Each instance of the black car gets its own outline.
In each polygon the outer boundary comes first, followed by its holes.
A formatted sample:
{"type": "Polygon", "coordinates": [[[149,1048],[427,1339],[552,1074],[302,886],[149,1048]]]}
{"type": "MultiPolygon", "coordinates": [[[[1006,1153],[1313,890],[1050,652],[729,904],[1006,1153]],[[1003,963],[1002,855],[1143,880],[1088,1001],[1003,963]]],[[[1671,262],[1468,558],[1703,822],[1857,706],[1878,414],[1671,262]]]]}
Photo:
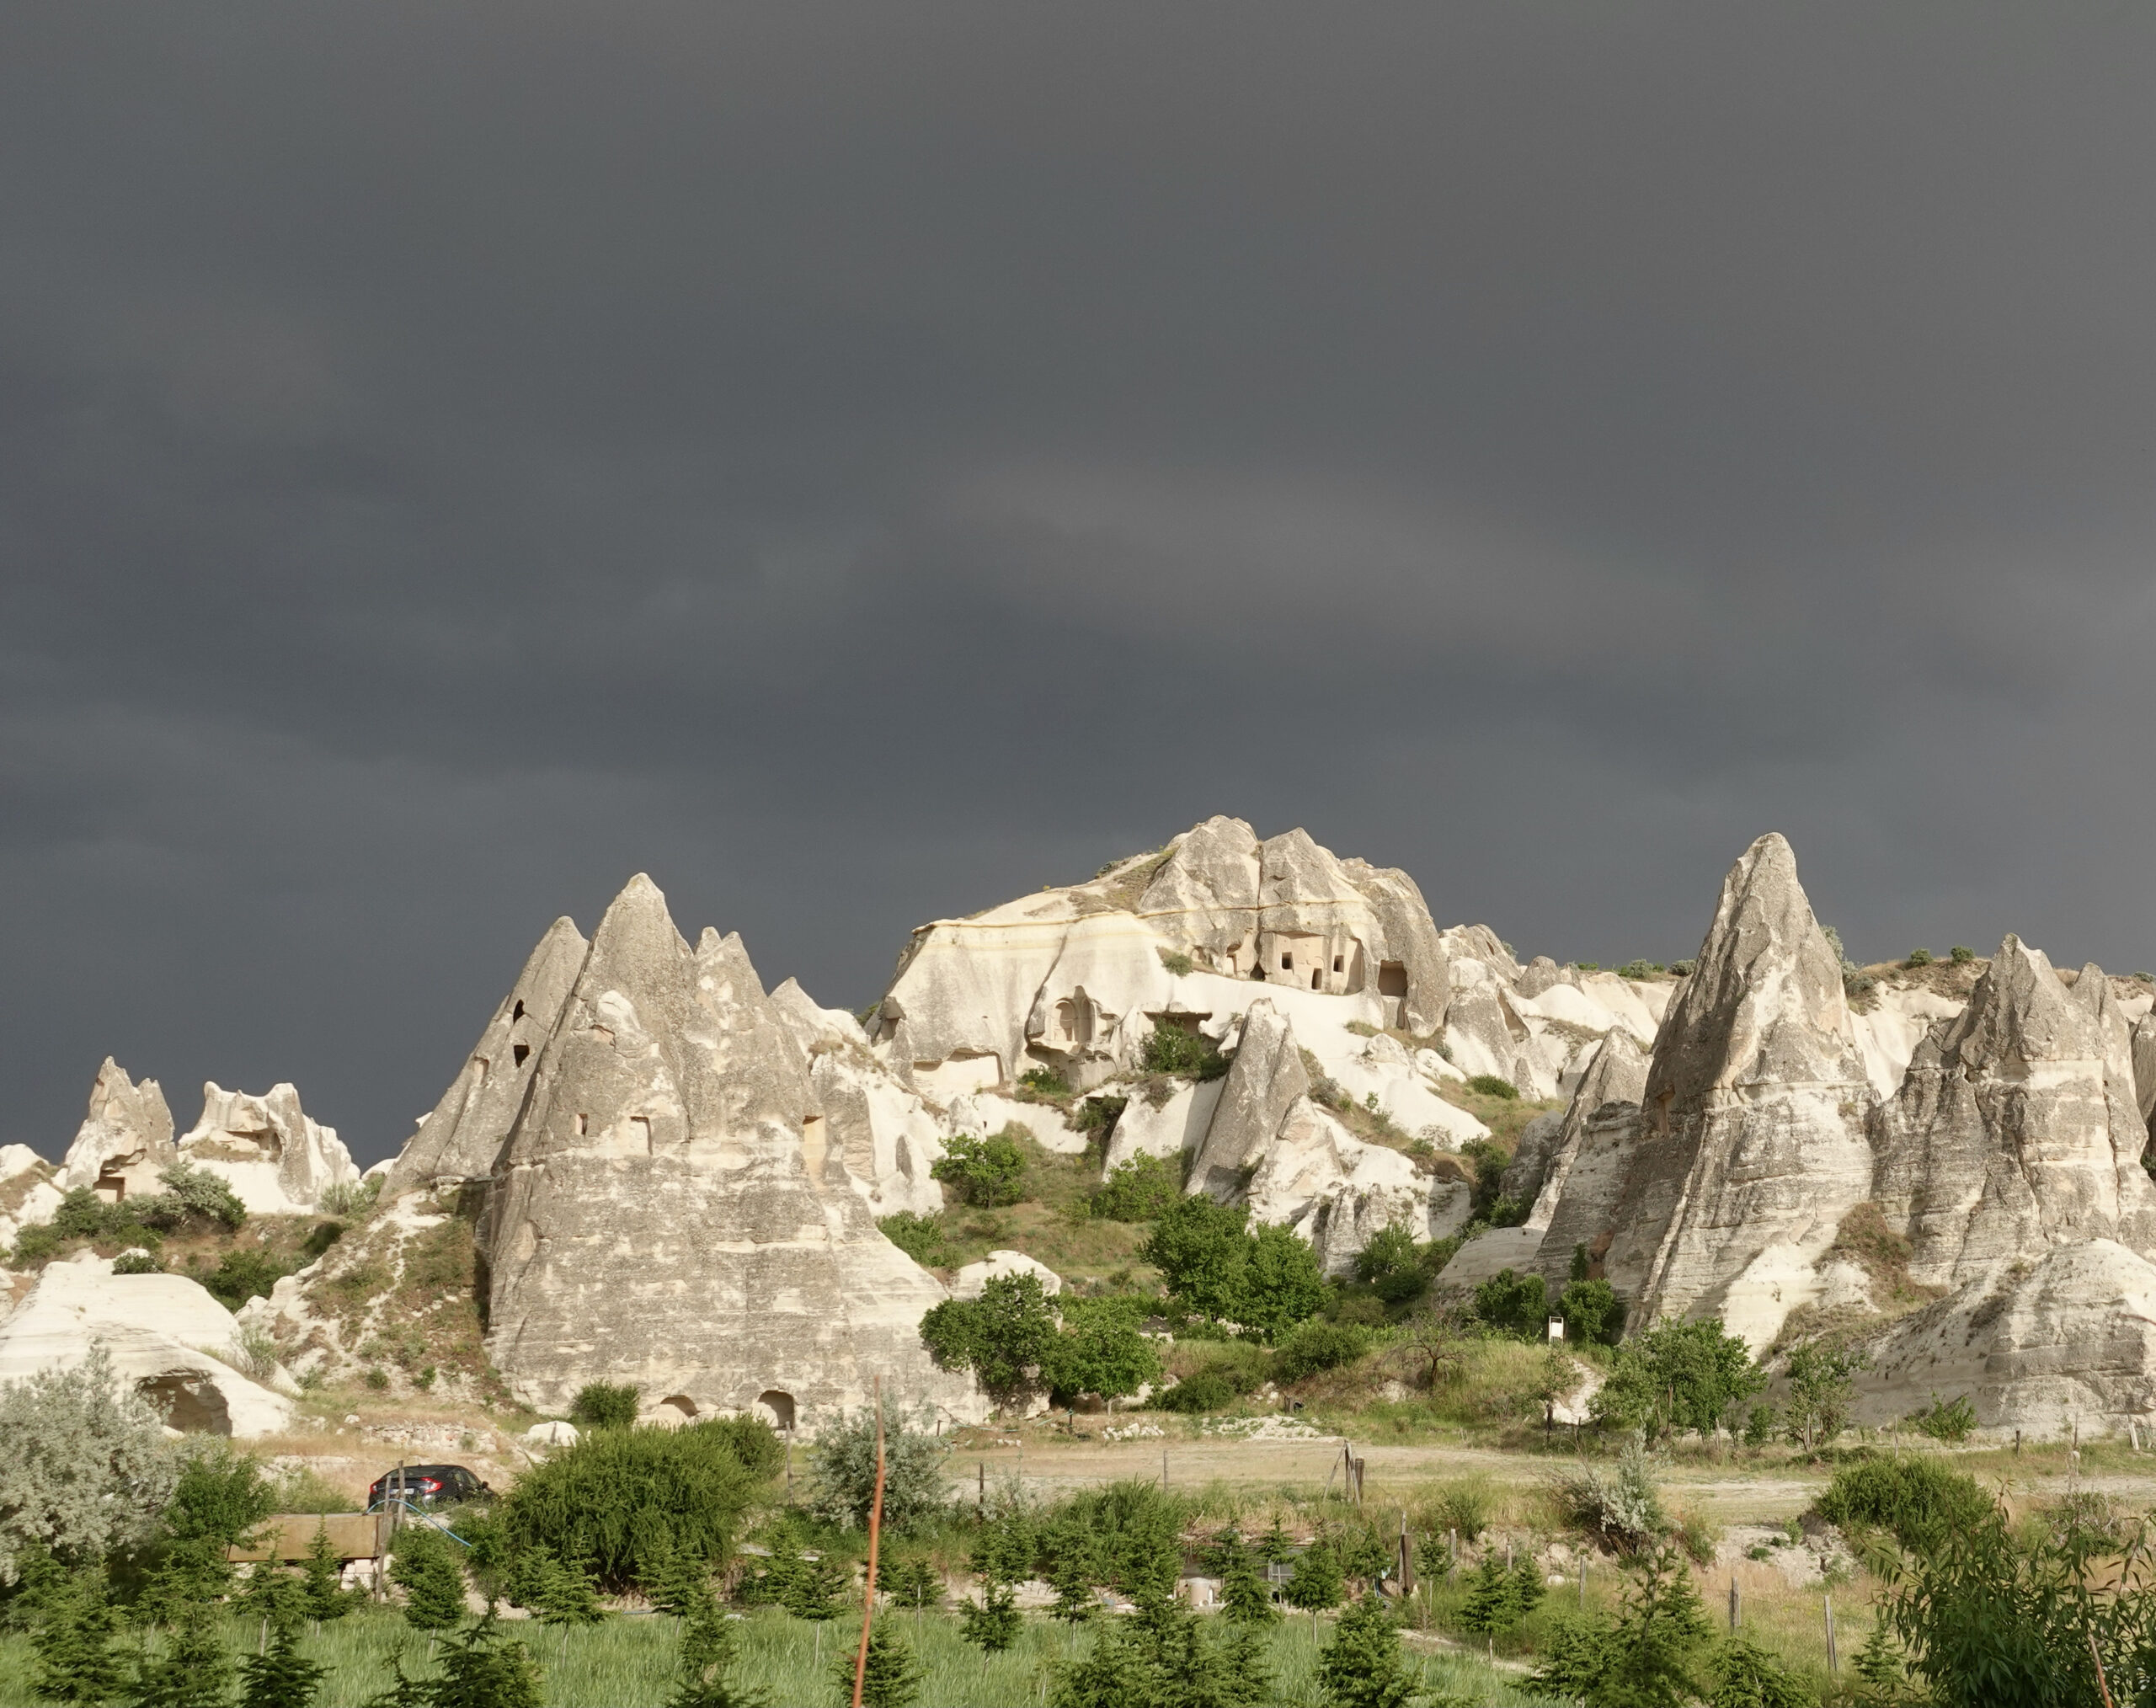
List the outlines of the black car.
{"type": "Polygon", "coordinates": [[[369,1489],[368,1510],[376,1510],[397,1496],[415,1505],[455,1505],[490,1494],[488,1486],[466,1467],[451,1465],[408,1465],[378,1479],[369,1489]]]}

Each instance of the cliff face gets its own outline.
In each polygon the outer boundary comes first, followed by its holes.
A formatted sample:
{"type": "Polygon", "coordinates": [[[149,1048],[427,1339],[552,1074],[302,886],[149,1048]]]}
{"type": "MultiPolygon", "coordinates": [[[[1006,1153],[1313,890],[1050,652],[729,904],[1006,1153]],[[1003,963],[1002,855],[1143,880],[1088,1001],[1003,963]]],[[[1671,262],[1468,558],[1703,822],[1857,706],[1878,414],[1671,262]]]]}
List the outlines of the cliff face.
{"type": "Polygon", "coordinates": [[[635,1382],[658,1416],[756,1410],[783,1424],[865,1402],[879,1371],[889,1397],[970,1420],[985,1413],[969,1380],[937,1369],[917,1339],[919,1317],[946,1295],[942,1286],[883,1237],[829,1137],[802,1053],[763,990],[738,938],[707,931],[693,952],[677,933],[658,889],[639,876],[609,908],[536,1067],[488,1204],[483,1237],[489,1277],[488,1354],[521,1398],[558,1411],[590,1380],[635,1382]]]}
{"type": "Polygon", "coordinates": [[[1643,1093],[1639,1134],[1614,1214],[1604,1269],[1614,1285],[1636,1300],[1638,1321],[1714,1314],[1756,1346],[1772,1340],[1790,1310],[1815,1294],[1811,1269],[1831,1243],[1844,1214],[1870,1193],[1872,1154],[1865,1127],[1875,1097],[1844,1000],[1838,957],[1813,916],[1787,841],[1774,834],[1755,841],[1729,873],[1692,976],[1684,981],[1657,1034],[1643,1093]]]}
{"type": "Polygon", "coordinates": [[[1906,1230],[1913,1247],[1909,1272],[1919,1283],[1955,1287],[1999,1260],[2041,1254],[2057,1245],[2091,1239],[2114,1241],[2137,1251],[2156,1250],[2156,1189],[2140,1161],[2149,1137],[2137,1098],[2132,1033],[2100,969],[2085,968],[2069,990],[2042,954],[2007,937],[1959,1017],[1937,1023],[1918,1049],[1900,1092],[1881,1111],[1876,1196],[1890,1224],[1906,1230]]]}

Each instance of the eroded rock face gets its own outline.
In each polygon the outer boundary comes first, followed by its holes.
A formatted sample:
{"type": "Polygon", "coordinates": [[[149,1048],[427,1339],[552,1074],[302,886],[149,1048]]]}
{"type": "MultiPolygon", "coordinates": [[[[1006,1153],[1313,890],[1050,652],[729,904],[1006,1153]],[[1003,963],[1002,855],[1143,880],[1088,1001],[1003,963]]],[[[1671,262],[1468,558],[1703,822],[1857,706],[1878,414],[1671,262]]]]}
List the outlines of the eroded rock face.
{"type": "Polygon", "coordinates": [[[492,1177],[536,1066],[539,1054],[558,1021],[590,947],[572,921],[565,917],[556,920],[534,949],[455,1080],[398,1156],[383,1188],[391,1197],[419,1187],[492,1177]]]}
{"type": "Polygon", "coordinates": [[[174,1429],[247,1438],[280,1433],[292,1426],[291,1401],[269,1383],[288,1384],[280,1369],[264,1370],[265,1381],[253,1380],[237,1367],[247,1362],[233,1316],[198,1284],[183,1276],[163,1274],[115,1276],[109,1262],[85,1253],[80,1260],[49,1263],[22,1303],[0,1326],[0,1382],[23,1379],[43,1369],[81,1362],[100,1341],[110,1352],[115,1376],[157,1406],[174,1429]]]}
{"type": "Polygon", "coordinates": [[[2152,1008],[2137,1024],[2132,1037],[2132,1053],[2138,1108],[2145,1124],[2149,1127],[2153,1139],[2156,1139],[2156,1008],[2152,1008]]]}
{"type": "Polygon", "coordinates": [[[109,1057],[105,1058],[93,1082],[86,1116],[66,1155],[58,1182],[63,1191],[90,1187],[109,1201],[161,1190],[160,1172],[179,1160],[173,1120],[157,1081],[147,1078],[138,1085],[109,1057]]]}
{"type": "Polygon", "coordinates": [[[177,1142],[180,1156],[188,1162],[224,1178],[252,1214],[307,1214],[317,1209],[322,1193],[332,1186],[357,1183],[360,1173],[334,1129],[316,1123],[305,1114],[295,1086],[281,1082],[260,1097],[205,1084],[203,1112],[196,1124],[177,1142]]]}
{"type": "Polygon", "coordinates": [[[1604,1272],[1619,1290],[1636,1300],[1634,1321],[1712,1315],[1756,1346],[1771,1340],[1789,1311],[1816,1294],[1812,1273],[1848,1210],[1870,1193],[1872,1153],[1865,1127],[1875,1099],[1844,997],[1838,957],[1813,917],[1786,840],[1772,833],[1754,842],[1729,873],[1693,975],[1682,983],[1658,1032],[1642,1101],[1640,1132],[1613,1220],[1604,1272]]]}
{"type": "Polygon", "coordinates": [[[659,1416],[752,1411],[808,1426],[834,1408],[862,1405],[878,1372],[888,1399],[972,1421],[986,1414],[971,1381],[935,1368],[918,1340],[917,1322],[945,1289],[880,1234],[818,1107],[803,1054],[762,988],[738,938],[707,931],[694,951],[680,937],[657,888],[640,875],[617,898],[601,922],[511,1134],[483,1231],[491,1280],[488,1354],[517,1394],[542,1409],[560,1410],[585,1381],[634,1382],[659,1416]]]}
{"type": "Polygon", "coordinates": [[[2132,1037],[2101,969],[2088,967],[2068,990],[2041,953],[2008,936],[1977,984],[1964,1013],[1937,1023],[1918,1049],[1899,1093],[1881,1113],[1876,1195],[1889,1224],[1906,1230],[1912,1243],[1911,1278],[1928,1284],[1954,1287],[2006,1259],[2032,1259],[2056,1245],[2109,1239],[2143,1252],[2156,1251],[2156,1192],[2141,1163],[2148,1131],[2137,1101],[2132,1037]]]}
{"type": "Polygon", "coordinates": [[[2096,1238],[2055,1246],[2037,1258],[1981,1266],[1950,1296],[1889,1326],[1871,1342],[1875,1363],[1858,1378],[1857,1421],[1877,1424],[1905,1417],[1937,1396],[1967,1396],[1983,1428],[2020,1428],[2057,1435],[2077,1426],[2083,1434],[2122,1433],[2128,1417],[2147,1419],[2156,1406],[2156,1262],[2114,1241],[2096,1238]]]}

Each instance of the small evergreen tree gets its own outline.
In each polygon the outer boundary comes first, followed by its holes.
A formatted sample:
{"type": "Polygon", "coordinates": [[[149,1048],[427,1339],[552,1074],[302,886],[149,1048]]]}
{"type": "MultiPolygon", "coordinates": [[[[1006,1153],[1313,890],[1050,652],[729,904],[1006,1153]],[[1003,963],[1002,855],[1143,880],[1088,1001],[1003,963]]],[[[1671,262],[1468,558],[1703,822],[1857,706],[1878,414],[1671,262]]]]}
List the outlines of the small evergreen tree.
{"type": "Polygon", "coordinates": [[[1223,1540],[1221,1555],[1222,1595],[1225,1618],[1237,1625],[1261,1626],[1274,1623],[1280,1616],[1273,1604],[1269,1589],[1258,1573],[1256,1556],[1232,1529],[1223,1540]]]}
{"type": "Polygon", "coordinates": [[[598,1601],[595,1587],[588,1573],[542,1552],[537,1554],[528,1579],[528,1599],[519,1599],[542,1623],[550,1625],[587,1625],[599,1623],[605,1616],[598,1601]]]}
{"type": "Polygon", "coordinates": [[[1277,1513],[1266,1535],[1253,1543],[1252,1547],[1260,1560],[1267,1564],[1285,1564],[1294,1557],[1294,1547],[1277,1513]]]}
{"type": "Polygon", "coordinates": [[[1809,1708],[1816,1699],[1811,1692],[1802,1688],[1779,1658],[1740,1635],[1732,1635],[1721,1647],[1711,1663],[1716,1683],[1708,1699],[1711,1708],[1809,1708]]]}
{"type": "MultiPolygon", "coordinates": [[[[886,1621],[877,1621],[871,1626],[861,1699],[863,1708],[909,1708],[917,1699],[923,1674],[910,1646],[886,1621]]],[[[851,1704],[857,1655],[847,1652],[833,1667],[841,1704],[851,1704]]]]}
{"type": "Polygon", "coordinates": [[[1339,1605],[1344,1593],[1344,1578],[1337,1556],[1327,1542],[1321,1540],[1314,1543],[1296,1557],[1293,1574],[1283,1591],[1284,1597],[1294,1606],[1314,1614],[1339,1605]]]}
{"type": "Polygon", "coordinates": [[[965,1640],[978,1646],[989,1654],[1008,1649],[1016,1640],[1022,1627],[1022,1617],[1017,1607],[1015,1591],[1009,1583],[992,1578],[983,1580],[983,1599],[979,1603],[968,1602],[961,1615],[961,1630],[965,1640]]]}
{"type": "Polygon", "coordinates": [[[1076,1549],[1066,1548],[1061,1556],[1051,1581],[1057,1597],[1050,1610],[1052,1616],[1072,1626],[1091,1619],[1099,1606],[1085,1556],[1076,1549]]]}
{"type": "Polygon", "coordinates": [[[464,1576],[461,1564],[451,1553],[452,1545],[430,1526],[414,1523],[403,1528],[398,1534],[390,1572],[391,1581],[406,1591],[404,1616],[414,1627],[433,1633],[454,1628],[462,1623],[466,1614],[464,1576]]]}
{"type": "Polygon", "coordinates": [[[714,1599],[708,1572],[702,1562],[679,1551],[668,1553],[648,1588],[648,1597],[656,1609],[681,1620],[690,1619],[714,1599]]]}
{"type": "Polygon", "coordinates": [[[878,1568],[879,1588],[891,1596],[896,1604],[918,1610],[940,1608],[943,1597],[942,1580],[926,1556],[915,1556],[902,1561],[893,1556],[880,1560],[878,1568]]]}
{"type": "Polygon", "coordinates": [[[374,1699],[369,1708],[539,1708],[542,1700],[541,1673],[521,1643],[501,1632],[491,1604],[486,1614],[442,1645],[438,1674],[428,1679],[411,1679],[403,1673],[400,1658],[393,1662],[396,1682],[392,1689],[374,1699]]]}
{"type": "Polygon", "coordinates": [[[199,1601],[177,1612],[171,1636],[163,1653],[153,1659],[145,1655],[138,1663],[133,1696],[137,1708],[224,1708],[235,1674],[232,1659],[217,1630],[210,1603],[199,1601]]]}
{"type": "Polygon", "coordinates": [[[1467,1577],[1467,1596],[1457,1619],[1460,1626],[1470,1632],[1489,1638],[1509,1633],[1518,1623],[1521,1616],[1515,1573],[1507,1568],[1494,1547],[1486,1547],[1480,1562],[1467,1577]]]}
{"type": "Polygon", "coordinates": [[[782,1604],[792,1616],[811,1621],[829,1620],[838,1617],[841,1594],[846,1585],[846,1573],[829,1555],[820,1553],[814,1558],[799,1557],[782,1604]]]}
{"type": "Polygon", "coordinates": [[[1419,1694],[1419,1668],[1408,1666],[1402,1653],[1398,1627],[1378,1597],[1373,1593],[1353,1601],[1337,1622],[1333,1639],[1321,1652],[1316,1671],[1325,1701],[1331,1708],[1406,1708],[1419,1694]]]}
{"type": "Polygon", "coordinates": [[[355,1598],[343,1588],[341,1561],[328,1539],[325,1524],[320,1524],[312,1540],[303,1563],[301,1581],[301,1600],[307,1616],[318,1622],[339,1619],[350,1611],[355,1598]]]}
{"type": "Polygon", "coordinates": [[[1512,1602],[1518,1619],[1524,1619],[1535,1609],[1545,1598],[1546,1591],[1540,1570],[1529,1554],[1520,1558],[1510,1574],[1512,1602]]]}
{"type": "Polygon", "coordinates": [[[127,1688],[128,1671],[116,1643],[120,1622],[109,1601],[104,1574],[99,1572],[56,1581],[45,1589],[43,1616],[33,1641],[39,1667],[33,1689],[40,1700],[90,1707],[117,1700],[127,1688]]]}
{"type": "Polygon", "coordinates": [[[1711,1630],[1687,1565],[1677,1548],[1665,1544],[1641,1556],[1634,1563],[1619,1620],[1610,1634],[1602,1688],[1605,1694],[1641,1708],[1676,1708],[1690,1692],[1689,1658],[1692,1652],[1711,1630]]]}
{"type": "Polygon", "coordinates": [[[1853,1664],[1860,1683],[1858,1688],[1860,1699],[1867,1703],[1889,1704],[1897,1700],[1903,1693],[1906,1678],[1902,1657],[1892,1643],[1886,1617],[1880,1616],[1853,1664]]]}
{"type": "Polygon", "coordinates": [[[1273,1679],[1267,1659],[1270,1641],[1253,1624],[1233,1623],[1219,1647],[1214,1675],[1219,1687],[1215,1699],[1225,1708],[1248,1708],[1273,1701],[1273,1679]]]}
{"type": "Polygon", "coordinates": [[[321,1681],[329,1669],[302,1657],[298,1652],[299,1633],[296,1620],[273,1625],[264,1652],[243,1657],[239,1664],[243,1684],[241,1708],[312,1708],[321,1681]]]}
{"type": "Polygon", "coordinates": [[[668,1708],[760,1708],[763,1698],[729,1682],[728,1676],[735,1658],[734,1632],[715,1602],[707,1598],[686,1617],[681,1633],[676,1689],[668,1708]]]}

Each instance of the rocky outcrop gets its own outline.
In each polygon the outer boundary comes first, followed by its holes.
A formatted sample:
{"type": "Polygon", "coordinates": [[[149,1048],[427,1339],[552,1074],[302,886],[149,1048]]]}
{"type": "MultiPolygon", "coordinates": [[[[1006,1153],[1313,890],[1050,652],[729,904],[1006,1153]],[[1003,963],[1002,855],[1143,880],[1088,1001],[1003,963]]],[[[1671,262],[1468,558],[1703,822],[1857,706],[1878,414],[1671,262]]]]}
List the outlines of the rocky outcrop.
{"type": "Polygon", "coordinates": [[[1610,1232],[1638,1134],[1640,1102],[1645,1092],[1650,1059],[1626,1032],[1614,1029],[1598,1046],[1561,1119],[1526,1225],[1548,1231],[1554,1251],[1568,1265],[1573,1244],[1597,1245],[1610,1232]]]}
{"type": "Polygon", "coordinates": [[[2084,1435],[2123,1432],[2129,1417],[2146,1422],[2156,1411],[2156,1262],[2115,1241],[2096,1238],[2055,1246],[2036,1258],[1985,1265],[1948,1297],[1886,1327],[1870,1342],[1874,1363],[1858,1377],[1857,1422],[1876,1424],[1904,1417],[1936,1397],[1967,1396],[1981,1427],[2060,1435],[2076,1427],[2084,1435]]]}
{"type": "Polygon", "coordinates": [[[252,1214],[309,1214],[318,1208],[322,1193],[332,1186],[356,1184],[360,1173],[334,1129],[320,1125],[304,1114],[296,1087],[281,1082],[261,1097],[225,1089],[212,1082],[205,1084],[203,1112],[196,1124],[177,1142],[180,1156],[190,1164],[223,1178],[252,1214]]]}
{"type": "Polygon", "coordinates": [[[56,1181],[54,1166],[25,1145],[0,1145],[0,1249],[12,1245],[23,1228],[50,1221],[65,1198],[56,1181]]]}
{"type": "Polygon", "coordinates": [[[383,1188],[390,1197],[420,1187],[491,1177],[536,1068],[539,1052],[555,1027],[590,947],[568,918],[555,920],[532,952],[451,1084],[398,1155],[383,1188]]]}
{"type": "Polygon", "coordinates": [[[2132,1037],[2132,1052],[2137,1105],[2144,1124],[2150,1129],[2152,1140],[2156,1140],[2156,1007],[2153,1007],[2137,1024],[2132,1037]]]}
{"type": "Polygon", "coordinates": [[[864,1032],[851,1014],[819,1007],[796,981],[789,978],[771,994],[773,1010],[800,1048],[808,1064],[812,1092],[850,1177],[879,1217],[902,1210],[931,1214],[943,1207],[943,1192],[931,1173],[942,1155],[947,1128],[919,1094],[888,1071],[869,1050],[864,1032]]]}
{"type": "Polygon", "coordinates": [[[247,1438],[280,1433],[292,1424],[292,1402],[270,1385],[290,1385],[275,1365],[259,1366],[260,1381],[242,1372],[252,1363],[233,1316],[192,1279],[171,1274],[114,1275],[110,1262],[85,1253],[79,1259],[48,1264],[20,1305],[0,1325],[0,1382],[25,1378],[43,1369],[79,1363],[99,1342],[109,1348],[115,1376],[151,1400],[174,1429],[247,1438]]]}
{"type": "Polygon", "coordinates": [[[610,906],[535,1074],[488,1207],[483,1236],[490,1279],[488,1353],[516,1394],[539,1409],[559,1411],[587,1380],[633,1382],[658,1416],[687,1417],[749,1411],[802,1424],[869,1398],[871,1374],[882,1374],[887,1399],[971,1421],[986,1413],[971,1381],[937,1369],[918,1341],[917,1323],[945,1289],[880,1234],[818,1107],[803,1054],[759,981],[739,938],[707,931],[693,951],[678,934],[658,888],[639,875],[610,906]]]}
{"type": "Polygon", "coordinates": [[[1253,1002],[1245,1018],[1239,1044],[1211,1121],[1197,1150],[1187,1182],[1188,1188],[1226,1203],[1241,1193],[1279,1137],[1291,1108],[1307,1100],[1311,1086],[1291,1023],[1270,1001],[1253,1002]]]}
{"type": "Polygon", "coordinates": [[[961,1267],[953,1278],[952,1296],[963,1300],[979,1299],[990,1279],[1029,1274],[1039,1283],[1045,1295],[1059,1295],[1064,1287],[1062,1278],[1049,1267],[1020,1251],[1001,1249],[990,1251],[984,1260],[961,1267]]]}
{"type": "Polygon", "coordinates": [[[2156,1191],[2141,1162],[2149,1134],[2137,1099],[2132,1034],[2100,969],[2085,968],[2069,990],[2043,955],[2009,935],[1977,983],[1965,1012],[1936,1023],[1919,1047],[1897,1097],[1881,1111],[1876,1196],[1890,1225],[1906,1231],[1911,1241],[1910,1277],[1920,1284],[1952,1287],[2014,1258],[2032,1259],[2055,1246],[2089,1240],[2113,1241],[2141,1252],[2156,1252],[2156,1191]]]}
{"type": "Polygon", "coordinates": [[[1642,1102],[1640,1129],[1609,1229],[1604,1270],[1614,1286],[1636,1301],[1634,1321],[1713,1315],[1757,1347],[1772,1340],[1789,1311],[1817,1294],[1814,1269],[1849,1209],[1870,1194],[1872,1153],[1865,1127],[1875,1099],[1844,1000],[1838,956],[1814,918],[1785,839],[1772,833],[1754,842],[1730,872],[1693,974],[1681,985],[1658,1032],[1642,1102]]]}
{"type": "Polygon", "coordinates": [[[1501,1198],[1532,1206],[1540,1195],[1565,1130],[1566,1111],[1550,1111],[1534,1118],[1520,1130],[1514,1151],[1501,1177],[1499,1188],[1501,1198]]]}
{"type": "Polygon", "coordinates": [[[86,1116],[69,1147],[61,1169],[59,1184],[63,1191],[90,1187],[109,1201],[161,1190],[160,1172],[179,1159],[173,1137],[174,1123],[157,1081],[147,1078],[138,1085],[109,1055],[93,1081],[86,1116]]]}

